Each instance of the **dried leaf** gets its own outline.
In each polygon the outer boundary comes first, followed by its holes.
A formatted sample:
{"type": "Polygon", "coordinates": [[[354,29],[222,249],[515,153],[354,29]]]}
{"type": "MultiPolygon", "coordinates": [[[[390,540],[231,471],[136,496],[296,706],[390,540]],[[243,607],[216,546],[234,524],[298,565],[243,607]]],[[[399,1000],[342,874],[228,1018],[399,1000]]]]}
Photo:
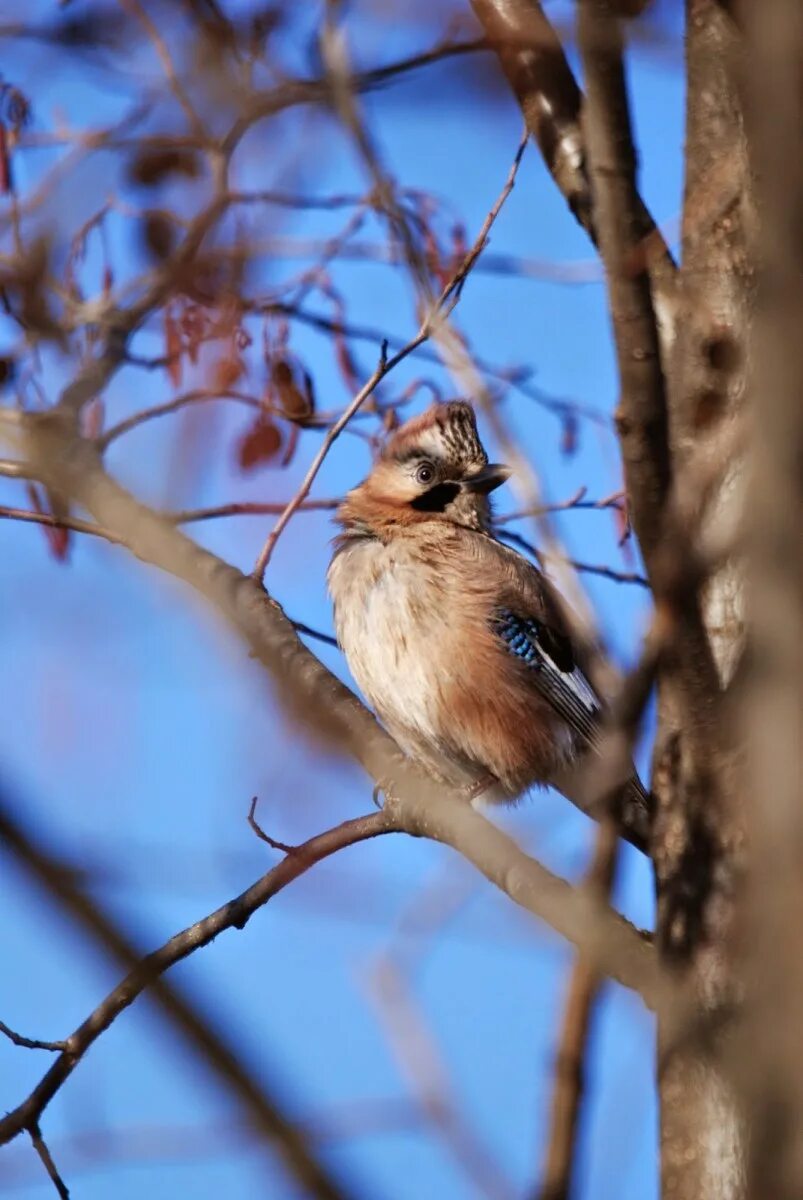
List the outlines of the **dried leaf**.
{"type": "Polygon", "coordinates": [[[223,357],[216,362],[213,369],[213,387],[219,391],[227,391],[244,375],[245,367],[244,361],[235,355],[223,357]]]}
{"type": "Polygon", "coordinates": [[[270,385],[277,405],[288,420],[295,421],[304,421],[312,415],[312,408],[310,401],[309,375],[305,372],[303,378],[306,385],[303,389],[298,386],[293,366],[287,359],[280,358],[271,363],[270,385]]]}
{"type": "Polygon", "coordinates": [[[254,423],[241,440],[238,449],[238,460],[240,467],[244,470],[251,470],[262,462],[267,462],[274,458],[281,448],[282,444],[282,438],[280,430],[267,414],[260,414],[254,423]]]}

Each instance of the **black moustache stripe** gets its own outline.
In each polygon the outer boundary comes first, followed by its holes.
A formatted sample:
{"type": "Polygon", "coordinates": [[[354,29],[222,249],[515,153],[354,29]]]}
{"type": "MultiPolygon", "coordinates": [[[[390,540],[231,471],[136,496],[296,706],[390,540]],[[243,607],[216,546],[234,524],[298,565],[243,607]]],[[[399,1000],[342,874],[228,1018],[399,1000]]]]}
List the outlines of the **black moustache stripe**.
{"type": "Polygon", "coordinates": [[[437,484],[411,502],[411,506],[418,511],[431,512],[443,512],[448,505],[459,495],[460,488],[458,484],[445,482],[437,484]]]}

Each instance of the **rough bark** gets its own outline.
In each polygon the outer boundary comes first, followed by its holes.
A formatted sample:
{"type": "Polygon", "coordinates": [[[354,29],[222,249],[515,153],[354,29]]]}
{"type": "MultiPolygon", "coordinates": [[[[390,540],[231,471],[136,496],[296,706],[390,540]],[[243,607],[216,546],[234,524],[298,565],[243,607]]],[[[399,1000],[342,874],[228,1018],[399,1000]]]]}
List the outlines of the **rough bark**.
{"type": "Polygon", "coordinates": [[[743,699],[751,768],[746,772],[745,803],[751,850],[751,866],[744,923],[746,1015],[737,1044],[736,1064],[751,1128],[748,1196],[792,1200],[803,1195],[803,881],[803,485],[803,160],[803,9],[798,0],[766,0],[758,13],[752,5],[743,8],[749,70],[745,72],[746,111],[762,221],[759,249],[762,266],[751,393],[750,511],[748,529],[750,666],[743,699]]]}
{"type": "MultiPolygon", "coordinates": [[[[701,1023],[713,1033],[704,1048],[701,1036],[670,1044],[666,1029],[660,1031],[660,1074],[662,1194],[675,1200],[738,1200],[744,1189],[744,1141],[732,1087],[723,1069],[722,1028],[734,995],[732,938],[737,871],[743,832],[732,766],[736,753],[728,730],[729,718],[721,695],[698,695],[693,681],[704,655],[714,664],[721,688],[731,681],[743,647],[743,565],[732,560],[717,568],[699,599],[706,646],[682,643],[659,685],[659,733],[652,777],[659,810],[653,851],[658,899],[658,936],[663,956],[698,996],[701,1023]]],[[[728,525],[744,470],[739,456],[721,458],[743,407],[752,270],[746,235],[750,220],[750,188],[736,78],[738,33],[730,18],[714,0],[687,0],[687,124],[682,266],[678,292],[678,334],[668,366],[670,446],[676,477],[676,499],[681,505],[691,472],[709,471],[712,481],[700,530],[704,536],[728,525]]]]}

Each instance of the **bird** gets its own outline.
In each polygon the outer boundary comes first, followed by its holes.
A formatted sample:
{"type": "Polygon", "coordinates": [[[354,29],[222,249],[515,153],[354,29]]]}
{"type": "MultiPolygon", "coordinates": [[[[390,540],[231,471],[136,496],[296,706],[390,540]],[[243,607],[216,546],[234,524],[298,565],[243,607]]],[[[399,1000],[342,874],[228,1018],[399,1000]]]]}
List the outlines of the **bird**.
{"type": "MultiPolygon", "coordinates": [[[[598,740],[605,705],[582,669],[566,616],[567,608],[550,581],[533,563],[495,537],[490,496],[512,474],[505,465],[490,462],[480,439],[473,406],[463,399],[436,403],[398,428],[385,443],[371,473],[345,496],[334,516],[339,526],[327,575],[337,638],[356,684],[401,749],[439,781],[461,791],[476,806],[514,801],[534,787],[553,786],[586,809],[594,788],[593,772],[585,768],[598,740]]],[[[650,818],[650,799],[635,773],[624,780],[614,804],[616,818],[631,841],[646,844],[650,818]]]]}

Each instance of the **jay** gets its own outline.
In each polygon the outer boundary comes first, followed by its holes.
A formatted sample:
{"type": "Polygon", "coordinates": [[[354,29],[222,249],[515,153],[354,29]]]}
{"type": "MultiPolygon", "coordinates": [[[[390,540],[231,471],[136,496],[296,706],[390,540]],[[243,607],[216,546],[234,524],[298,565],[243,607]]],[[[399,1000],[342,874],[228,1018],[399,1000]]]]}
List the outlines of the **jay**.
{"type": "MultiPolygon", "coordinates": [[[[602,714],[602,704],[578,663],[560,603],[549,581],[531,562],[498,541],[492,532],[489,494],[510,476],[507,467],[490,463],[479,438],[474,411],[467,402],[455,401],[435,405],[394,432],[369,476],[346,496],[335,517],[340,525],[328,574],[338,640],[357,684],[400,747],[438,779],[483,802],[513,800],[534,785],[552,785],[585,809],[593,796],[593,771],[588,770],[602,714]]],[[[635,775],[623,781],[615,812],[627,836],[643,845],[650,825],[648,797],[635,775]]]]}

